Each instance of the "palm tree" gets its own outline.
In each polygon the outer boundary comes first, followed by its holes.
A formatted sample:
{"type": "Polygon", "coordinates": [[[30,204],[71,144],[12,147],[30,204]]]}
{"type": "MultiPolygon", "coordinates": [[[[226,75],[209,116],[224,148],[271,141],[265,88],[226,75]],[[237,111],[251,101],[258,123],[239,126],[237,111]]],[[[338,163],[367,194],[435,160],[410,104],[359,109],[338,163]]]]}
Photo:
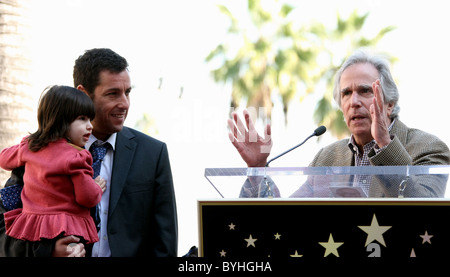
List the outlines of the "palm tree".
{"type": "MultiPolygon", "coordinates": [[[[27,15],[30,10],[27,10],[28,1],[20,0],[1,0],[0,3],[0,149],[16,144],[29,128],[30,122],[30,118],[35,118],[32,114],[32,99],[29,92],[31,86],[28,80],[29,76],[30,65],[27,49],[28,20],[27,15]]],[[[0,171],[0,186],[2,186],[10,174],[2,170],[0,171]]]]}
{"type": "Polygon", "coordinates": [[[218,60],[222,64],[211,72],[216,82],[232,82],[232,88],[231,107],[238,107],[243,99],[248,107],[253,107],[257,110],[262,106],[266,111],[270,120],[273,98],[280,97],[286,119],[289,104],[297,95],[302,100],[309,94],[316,92],[318,82],[325,82],[327,88],[317,106],[314,115],[314,120],[319,124],[324,124],[335,135],[339,137],[347,134],[348,130],[343,120],[341,111],[332,103],[332,81],[335,73],[345,59],[354,49],[364,46],[374,46],[387,33],[394,29],[390,26],[384,28],[373,38],[367,38],[361,35],[361,30],[369,13],[360,16],[355,10],[347,19],[343,19],[338,15],[336,29],[330,30],[320,23],[314,22],[306,26],[296,27],[289,15],[294,9],[291,5],[276,2],[276,9],[264,10],[259,0],[248,0],[248,12],[257,35],[253,36],[247,32],[248,28],[242,27],[227,7],[219,5],[219,10],[230,19],[230,27],[228,31],[231,39],[217,46],[206,58],[207,62],[213,63],[218,60]],[[336,54],[334,47],[342,43],[347,51],[342,55],[336,54]],[[319,54],[322,61],[327,60],[326,64],[319,64],[318,60],[319,54]],[[236,45],[237,38],[240,44],[236,45]]]}
{"type": "Polygon", "coordinates": [[[264,107],[267,117],[271,117],[273,91],[280,98],[283,105],[284,114],[288,112],[288,104],[302,85],[309,91],[312,83],[315,63],[316,49],[307,42],[311,31],[306,28],[295,30],[288,16],[294,8],[287,4],[279,4],[275,10],[264,10],[259,0],[248,0],[248,9],[251,21],[257,33],[256,38],[248,33],[246,26],[242,27],[226,6],[219,5],[220,11],[229,18],[231,23],[228,31],[230,35],[238,38],[240,42],[240,48],[234,56],[228,55],[237,47],[229,43],[220,44],[207,56],[206,61],[211,62],[217,59],[222,59],[222,65],[211,72],[216,82],[232,82],[232,94],[231,107],[238,107],[242,100],[247,101],[247,106],[257,108],[264,107]]]}

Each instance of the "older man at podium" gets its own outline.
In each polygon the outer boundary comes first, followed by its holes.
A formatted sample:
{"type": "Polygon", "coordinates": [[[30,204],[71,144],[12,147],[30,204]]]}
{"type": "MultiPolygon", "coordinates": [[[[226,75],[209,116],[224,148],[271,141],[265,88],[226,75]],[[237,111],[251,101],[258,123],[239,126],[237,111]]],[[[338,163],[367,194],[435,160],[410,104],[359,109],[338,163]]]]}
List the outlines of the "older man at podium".
{"type": "MultiPolygon", "coordinates": [[[[391,75],[387,61],[380,56],[370,55],[362,51],[357,51],[345,61],[336,74],[333,94],[335,100],[343,112],[345,122],[351,133],[350,138],[340,140],[320,150],[311,162],[309,166],[394,166],[417,165],[448,165],[450,161],[450,151],[446,144],[435,136],[417,129],[410,128],[400,121],[398,116],[399,110],[398,102],[399,94],[395,83],[391,75]]],[[[227,121],[230,128],[229,137],[235,147],[249,167],[265,167],[272,145],[270,124],[265,127],[265,139],[257,134],[248,112],[244,111],[245,126],[236,113],[227,121]],[[248,137],[257,137],[257,141],[249,141],[248,137]]],[[[422,178],[411,178],[401,194],[406,197],[444,197],[447,176],[427,176],[422,178]]],[[[365,176],[355,176],[355,186],[359,187],[370,197],[398,197],[400,180],[396,178],[372,178],[365,176]]],[[[315,196],[312,192],[319,181],[309,178],[292,197],[308,197],[315,196]]],[[[243,188],[249,188],[255,185],[254,180],[247,180],[243,188]]]]}

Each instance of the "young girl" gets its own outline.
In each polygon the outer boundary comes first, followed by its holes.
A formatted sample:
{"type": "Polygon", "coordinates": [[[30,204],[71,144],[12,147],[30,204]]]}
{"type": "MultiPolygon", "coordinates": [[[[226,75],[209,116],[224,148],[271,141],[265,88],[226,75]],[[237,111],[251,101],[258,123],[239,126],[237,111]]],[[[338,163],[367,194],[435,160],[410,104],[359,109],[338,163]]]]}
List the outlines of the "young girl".
{"type": "Polygon", "coordinates": [[[90,214],[90,209],[99,203],[106,184],[105,180],[98,178],[93,180],[92,158],[91,153],[83,148],[88,140],[93,128],[90,122],[95,116],[93,101],[84,93],[74,88],[65,86],[53,86],[41,96],[38,109],[38,131],[22,139],[21,143],[2,150],[0,154],[0,166],[8,171],[25,165],[24,186],[21,195],[23,207],[4,213],[6,232],[9,236],[19,239],[31,241],[37,241],[43,238],[52,239],[72,235],[79,236],[87,243],[93,243],[99,240],[95,224],[90,214]]]}

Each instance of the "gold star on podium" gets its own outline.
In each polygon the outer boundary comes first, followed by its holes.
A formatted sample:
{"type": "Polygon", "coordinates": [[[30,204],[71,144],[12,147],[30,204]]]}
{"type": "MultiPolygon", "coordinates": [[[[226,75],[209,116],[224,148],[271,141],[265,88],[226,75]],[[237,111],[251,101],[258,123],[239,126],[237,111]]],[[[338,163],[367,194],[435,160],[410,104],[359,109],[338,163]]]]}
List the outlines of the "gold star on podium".
{"type": "Polygon", "coordinates": [[[357,226],[361,229],[368,234],[365,246],[366,246],[373,241],[377,241],[386,247],[386,245],[383,237],[383,233],[385,232],[393,226],[379,226],[375,213],[374,215],[370,226],[357,226]]]}
{"type": "Polygon", "coordinates": [[[251,233],[248,239],[245,239],[246,242],[247,240],[247,247],[251,246],[256,247],[255,245],[255,241],[258,240],[253,238],[252,237],[251,233]]]}
{"type": "Polygon", "coordinates": [[[274,233],[275,240],[280,240],[281,234],[277,233],[275,235],[274,233]]]}
{"type": "Polygon", "coordinates": [[[235,230],[235,228],[236,224],[235,226],[232,222],[229,226],[228,224],[229,228],[229,230],[235,230]]]}
{"type": "Polygon", "coordinates": [[[323,246],[326,250],[324,256],[325,257],[332,253],[333,254],[337,257],[339,257],[339,255],[337,249],[338,248],[343,244],[345,243],[341,242],[334,242],[334,240],[331,233],[330,234],[328,242],[319,242],[319,244],[323,246]]]}
{"type": "Polygon", "coordinates": [[[420,235],[421,238],[423,239],[422,244],[424,244],[425,242],[429,242],[427,243],[431,244],[431,239],[433,236],[434,235],[429,235],[427,231],[426,230],[424,235],[420,235]]]}

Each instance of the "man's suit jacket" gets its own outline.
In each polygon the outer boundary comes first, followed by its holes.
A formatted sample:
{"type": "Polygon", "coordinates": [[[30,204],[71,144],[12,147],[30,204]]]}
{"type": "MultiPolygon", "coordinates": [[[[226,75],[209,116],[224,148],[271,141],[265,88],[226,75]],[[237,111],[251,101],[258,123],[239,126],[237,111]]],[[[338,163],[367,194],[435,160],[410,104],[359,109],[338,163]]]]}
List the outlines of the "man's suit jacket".
{"type": "Polygon", "coordinates": [[[125,127],[117,135],[110,188],[110,199],[107,230],[109,237],[109,242],[112,256],[172,256],[177,257],[177,215],[175,197],[171,170],[167,148],[164,143],[132,129],[125,127]]]}
{"type": "MultiPolygon", "coordinates": [[[[173,183],[167,147],[164,143],[130,128],[125,127],[117,134],[110,188],[110,200],[107,229],[112,256],[130,257],[143,256],[161,257],[168,256],[176,257],[178,237],[177,232],[177,214],[173,183]]],[[[5,228],[3,219],[4,207],[0,204],[0,256],[50,256],[53,250],[54,241],[44,240],[37,242],[30,242],[18,240],[5,235],[5,228]]]]}
{"type": "MultiPolygon", "coordinates": [[[[448,146],[435,136],[417,129],[408,128],[407,126],[397,119],[390,132],[393,141],[377,155],[373,149],[369,154],[370,163],[374,166],[393,166],[416,165],[446,165],[450,164],[450,154],[448,146]]],[[[317,153],[310,166],[355,166],[354,155],[348,145],[349,139],[343,139],[332,144],[322,149],[317,153]]],[[[430,176],[423,178],[412,178],[408,183],[404,192],[405,197],[443,197],[445,192],[447,176],[430,176]]],[[[373,181],[369,190],[369,197],[398,197],[398,186],[403,178],[385,178],[382,180],[378,179],[373,181]]],[[[312,187],[316,184],[310,183],[305,185],[312,187]]]]}

